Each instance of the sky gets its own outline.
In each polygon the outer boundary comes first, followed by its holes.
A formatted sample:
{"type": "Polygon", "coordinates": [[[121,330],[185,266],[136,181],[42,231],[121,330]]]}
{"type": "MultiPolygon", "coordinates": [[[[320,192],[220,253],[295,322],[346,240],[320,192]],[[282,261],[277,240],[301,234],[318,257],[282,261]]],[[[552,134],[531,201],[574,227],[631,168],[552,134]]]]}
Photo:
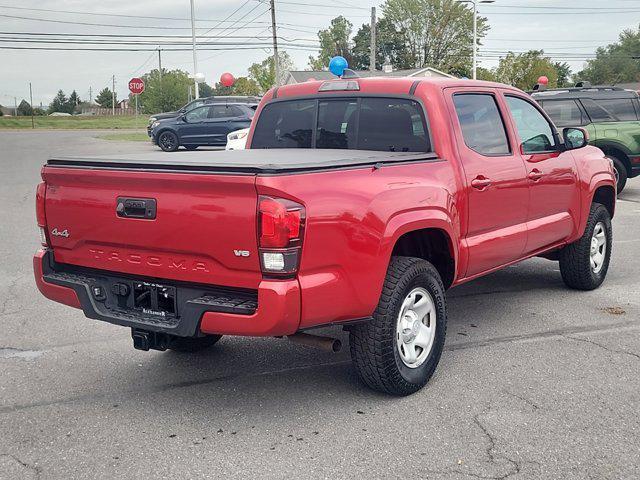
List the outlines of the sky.
{"type": "MultiPolygon", "coordinates": [[[[640,0],[584,0],[577,2],[542,0],[497,0],[492,4],[478,4],[478,14],[488,18],[490,29],[479,51],[481,66],[490,68],[496,65],[498,52],[542,49],[554,59],[568,62],[574,71],[580,70],[597,47],[616,41],[620,32],[627,28],[636,29],[640,24],[640,0]]],[[[63,34],[138,35],[142,50],[156,48],[150,35],[181,35],[175,42],[190,42],[190,0],[104,0],[100,2],[81,0],[0,0],[0,38],[15,33],[63,34]]],[[[10,50],[0,48],[0,104],[12,107],[14,100],[29,99],[29,81],[33,87],[34,105],[48,104],[60,88],[68,94],[75,89],[83,100],[88,99],[90,87],[94,98],[98,91],[111,84],[114,75],[119,99],[126,96],[129,79],[157,67],[158,51],[125,52],[10,50]]],[[[271,30],[268,0],[217,0],[194,0],[197,33],[199,37],[198,68],[209,84],[214,84],[225,71],[238,76],[246,75],[248,66],[270,55],[271,30]],[[225,38],[212,39],[213,34],[225,38]],[[212,42],[226,45],[205,45],[212,42]]],[[[333,17],[344,14],[354,25],[354,32],[370,19],[370,7],[375,6],[380,17],[383,3],[367,0],[275,0],[278,33],[289,46],[285,47],[298,69],[306,69],[309,55],[317,54],[317,31],[327,26],[333,17]]],[[[193,71],[192,52],[186,51],[162,52],[162,68],[193,71]]],[[[21,45],[0,40],[0,46],[21,45]]],[[[108,42],[119,37],[104,37],[108,42]]]]}

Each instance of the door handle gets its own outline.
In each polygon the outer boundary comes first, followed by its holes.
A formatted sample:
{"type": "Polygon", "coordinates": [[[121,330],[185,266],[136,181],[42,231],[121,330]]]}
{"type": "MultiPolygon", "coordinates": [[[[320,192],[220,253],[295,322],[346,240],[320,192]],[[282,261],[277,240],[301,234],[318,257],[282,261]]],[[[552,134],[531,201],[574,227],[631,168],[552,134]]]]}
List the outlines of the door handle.
{"type": "Polygon", "coordinates": [[[535,182],[539,180],[543,177],[543,173],[539,170],[538,169],[534,169],[528,174],[528,178],[533,181],[535,182]]]}
{"type": "Polygon", "coordinates": [[[487,178],[482,175],[479,175],[471,181],[471,185],[472,187],[482,191],[491,185],[491,180],[487,178]]]}

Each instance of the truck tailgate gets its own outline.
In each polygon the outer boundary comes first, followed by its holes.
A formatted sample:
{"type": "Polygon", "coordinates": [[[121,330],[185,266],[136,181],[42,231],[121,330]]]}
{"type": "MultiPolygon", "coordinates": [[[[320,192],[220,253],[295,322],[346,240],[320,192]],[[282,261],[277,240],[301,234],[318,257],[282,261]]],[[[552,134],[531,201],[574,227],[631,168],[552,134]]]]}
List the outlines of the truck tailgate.
{"type": "Polygon", "coordinates": [[[254,175],[241,175],[112,169],[70,168],[62,166],[46,165],[42,174],[47,185],[45,209],[49,238],[56,262],[152,278],[256,289],[261,278],[259,259],[257,254],[256,213],[257,198],[254,175]],[[140,205],[155,206],[154,218],[134,218],[140,205]],[[123,214],[122,209],[125,201],[130,208],[123,214]],[[135,203],[139,198],[144,204],[135,203]]]}

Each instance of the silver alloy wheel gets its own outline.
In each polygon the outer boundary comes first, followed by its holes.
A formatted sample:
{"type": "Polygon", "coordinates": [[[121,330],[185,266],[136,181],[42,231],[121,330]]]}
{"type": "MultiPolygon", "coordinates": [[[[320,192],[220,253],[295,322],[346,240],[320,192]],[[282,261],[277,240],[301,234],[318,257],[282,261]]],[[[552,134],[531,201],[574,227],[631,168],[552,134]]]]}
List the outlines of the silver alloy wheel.
{"type": "Polygon", "coordinates": [[[425,362],[432,349],[436,334],[436,313],[434,301],[428,291],[420,287],[416,287],[405,298],[400,309],[397,321],[396,336],[396,346],[401,359],[408,368],[417,368],[425,362]]]}
{"type": "Polygon", "coordinates": [[[606,236],[606,230],[603,222],[599,222],[595,225],[591,241],[590,250],[590,264],[592,271],[596,274],[600,272],[605,261],[607,245],[606,236]]]}

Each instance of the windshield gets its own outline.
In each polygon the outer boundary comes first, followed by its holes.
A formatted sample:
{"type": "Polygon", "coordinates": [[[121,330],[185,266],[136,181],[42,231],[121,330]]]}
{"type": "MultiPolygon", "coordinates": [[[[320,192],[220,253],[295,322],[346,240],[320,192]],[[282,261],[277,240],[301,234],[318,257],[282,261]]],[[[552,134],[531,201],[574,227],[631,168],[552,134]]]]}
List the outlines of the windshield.
{"type": "Polygon", "coordinates": [[[348,98],[306,99],[279,101],[266,105],[259,116],[251,145],[252,149],[277,148],[301,148],[352,149],[401,152],[427,152],[432,150],[421,105],[417,101],[403,98],[355,97],[348,98]]]}

